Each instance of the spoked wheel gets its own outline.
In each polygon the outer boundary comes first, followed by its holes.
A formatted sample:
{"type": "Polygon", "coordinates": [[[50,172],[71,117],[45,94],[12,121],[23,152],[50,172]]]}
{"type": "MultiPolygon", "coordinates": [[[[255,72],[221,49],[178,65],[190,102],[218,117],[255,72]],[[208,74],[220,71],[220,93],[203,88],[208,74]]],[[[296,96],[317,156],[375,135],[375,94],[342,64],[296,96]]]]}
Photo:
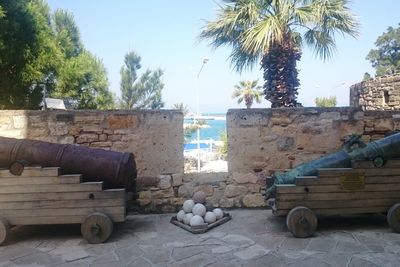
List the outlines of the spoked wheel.
{"type": "Polygon", "coordinates": [[[0,245],[4,244],[8,239],[10,235],[10,226],[7,220],[1,217],[0,218],[0,245]]]}
{"type": "Polygon", "coordinates": [[[295,237],[302,238],[309,237],[313,235],[318,225],[318,221],[316,216],[313,211],[306,207],[299,206],[292,209],[288,214],[286,219],[286,223],[288,228],[292,233],[295,237]]]}
{"type": "Polygon", "coordinates": [[[397,203],[390,208],[387,214],[387,221],[389,225],[395,232],[400,233],[400,203],[397,203]]]}
{"type": "Polygon", "coordinates": [[[84,221],[81,225],[81,231],[82,235],[89,243],[93,244],[97,244],[105,242],[109,238],[113,231],[113,223],[111,219],[106,215],[102,213],[97,212],[91,214],[86,217],[84,221]]]}

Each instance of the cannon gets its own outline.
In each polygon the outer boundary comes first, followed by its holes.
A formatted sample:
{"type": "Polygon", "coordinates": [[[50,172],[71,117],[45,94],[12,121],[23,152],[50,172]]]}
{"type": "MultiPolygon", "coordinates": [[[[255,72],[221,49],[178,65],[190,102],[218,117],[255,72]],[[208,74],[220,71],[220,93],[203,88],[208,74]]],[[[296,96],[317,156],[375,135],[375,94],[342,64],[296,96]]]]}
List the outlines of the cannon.
{"type": "Polygon", "coordinates": [[[268,204],[272,209],[273,214],[277,216],[286,216],[286,225],[295,237],[308,237],[313,235],[318,226],[318,216],[352,214],[369,214],[378,213],[387,214],[387,222],[394,231],[400,233],[400,132],[386,137],[377,141],[366,144],[360,141],[360,136],[353,136],[346,140],[341,151],[326,156],[300,165],[294,169],[285,173],[278,173],[273,176],[273,182],[267,191],[268,204]]]}
{"type": "Polygon", "coordinates": [[[135,192],[137,171],[133,153],[125,153],[89,148],[83,146],[63,144],[57,144],[34,140],[0,137],[0,168],[10,168],[14,175],[22,172],[25,163],[32,165],[39,165],[43,167],[60,167],[61,174],[81,174],[84,182],[104,181],[104,189],[125,188],[127,192],[135,192]]]}
{"type": "Polygon", "coordinates": [[[318,169],[325,168],[350,168],[352,160],[371,160],[376,167],[382,167],[387,159],[400,158],[400,133],[395,133],[397,134],[390,135],[377,141],[366,144],[361,141],[360,136],[354,135],[344,142],[343,149],[337,152],[309,162],[300,165],[295,168],[294,169],[284,173],[277,173],[272,176],[272,183],[267,184],[268,189],[266,193],[266,197],[267,199],[275,197],[276,185],[281,184],[294,184],[294,182],[297,177],[318,175],[317,174],[318,169]]]}

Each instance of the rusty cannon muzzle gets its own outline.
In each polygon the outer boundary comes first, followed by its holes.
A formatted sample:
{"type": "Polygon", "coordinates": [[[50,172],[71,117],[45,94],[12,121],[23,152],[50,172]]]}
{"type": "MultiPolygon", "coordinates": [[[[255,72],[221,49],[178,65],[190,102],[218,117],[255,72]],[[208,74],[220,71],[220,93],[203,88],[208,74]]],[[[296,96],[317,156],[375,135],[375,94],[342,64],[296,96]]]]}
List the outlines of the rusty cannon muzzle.
{"type": "Polygon", "coordinates": [[[82,146],[75,145],[57,144],[47,142],[24,139],[19,139],[0,137],[0,167],[7,168],[15,162],[28,162],[33,165],[39,165],[43,167],[60,167],[61,174],[82,174],[83,182],[103,181],[105,189],[124,188],[129,192],[135,192],[137,172],[133,153],[125,153],[89,148],[82,146]]]}
{"type": "Polygon", "coordinates": [[[266,198],[271,198],[275,196],[276,184],[292,184],[295,182],[295,178],[299,176],[316,176],[319,168],[351,168],[351,160],[373,160],[376,167],[382,167],[387,159],[400,158],[400,133],[397,133],[381,139],[377,141],[366,144],[360,140],[360,136],[354,135],[349,138],[344,144],[342,150],[312,161],[302,164],[287,172],[283,173],[277,173],[273,175],[273,181],[266,193],[266,198]]]}

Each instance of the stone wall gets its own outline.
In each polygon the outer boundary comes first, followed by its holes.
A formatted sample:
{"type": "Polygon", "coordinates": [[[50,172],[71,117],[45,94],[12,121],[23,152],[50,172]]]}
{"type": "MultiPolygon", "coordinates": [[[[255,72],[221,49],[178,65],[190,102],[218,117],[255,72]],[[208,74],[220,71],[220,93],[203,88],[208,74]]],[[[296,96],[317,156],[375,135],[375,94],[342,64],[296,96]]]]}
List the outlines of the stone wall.
{"type": "Polygon", "coordinates": [[[364,110],[393,110],[400,109],[400,73],[395,75],[378,77],[375,79],[368,80],[351,86],[350,91],[350,106],[362,108],[364,110]]]}
{"type": "Polygon", "coordinates": [[[8,137],[33,139],[64,144],[77,144],[95,148],[134,153],[138,171],[138,176],[155,176],[168,173],[183,173],[183,131],[182,127],[183,121],[183,113],[175,111],[0,111],[0,135],[8,137]]]}
{"type": "Polygon", "coordinates": [[[362,134],[365,141],[375,140],[392,131],[400,130],[400,111],[364,111],[354,108],[299,108],[295,109],[267,109],[229,110],[227,117],[228,149],[228,173],[183,173],[183,113],[172,111],[47,111],[0,111],[0,135],[21,138],[28,138],[61,143],[74,143],[99,148],[135,153],[141,183],[135,204],[137,209],[144,212],[172,212],[178,210],[186,199],[191,198],[194,192],[201,190],[207,194],[207,201],[216,206],[227,208],[238,207],[262,207],[266,206],[263,194],[266,189],[266,178],[277,170],[284,170],[335,151],[339,149],[346,136],[353,134],[362,134]]]}

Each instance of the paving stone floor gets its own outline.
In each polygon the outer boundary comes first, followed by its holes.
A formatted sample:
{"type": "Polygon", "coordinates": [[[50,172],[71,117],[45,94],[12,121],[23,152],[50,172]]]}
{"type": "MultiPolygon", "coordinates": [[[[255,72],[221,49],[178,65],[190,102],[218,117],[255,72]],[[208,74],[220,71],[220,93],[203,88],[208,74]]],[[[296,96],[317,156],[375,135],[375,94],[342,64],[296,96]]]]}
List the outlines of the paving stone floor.
{"type": "Polygon", "coordinates": [[[186,267],[199,266],[217,267],[254,266],[305,266],[309,267],[330,266],[338,267],[343,266],[400,266],[400,234],[396,234],[387,226],[385,216],[381,215],[324,218],[319,221],[319,228],[315,237],[304,239],[294,239],[285,227],[285,219],[274,217],[269,210],[231,210],[232,220],[204,234],[194,235],[170,223],[171,214],[155,215],[130,215],[125,223],[117,225],[111,238],[106,244],[90,245],[80,237],[80,227],[75,225],[57,226],[27,226],[14,228],[12,233],[13,237],[6,246],[0,246],[0,266],[137,266],[141,267],[152,266],[182,266],[186,267]]]}

